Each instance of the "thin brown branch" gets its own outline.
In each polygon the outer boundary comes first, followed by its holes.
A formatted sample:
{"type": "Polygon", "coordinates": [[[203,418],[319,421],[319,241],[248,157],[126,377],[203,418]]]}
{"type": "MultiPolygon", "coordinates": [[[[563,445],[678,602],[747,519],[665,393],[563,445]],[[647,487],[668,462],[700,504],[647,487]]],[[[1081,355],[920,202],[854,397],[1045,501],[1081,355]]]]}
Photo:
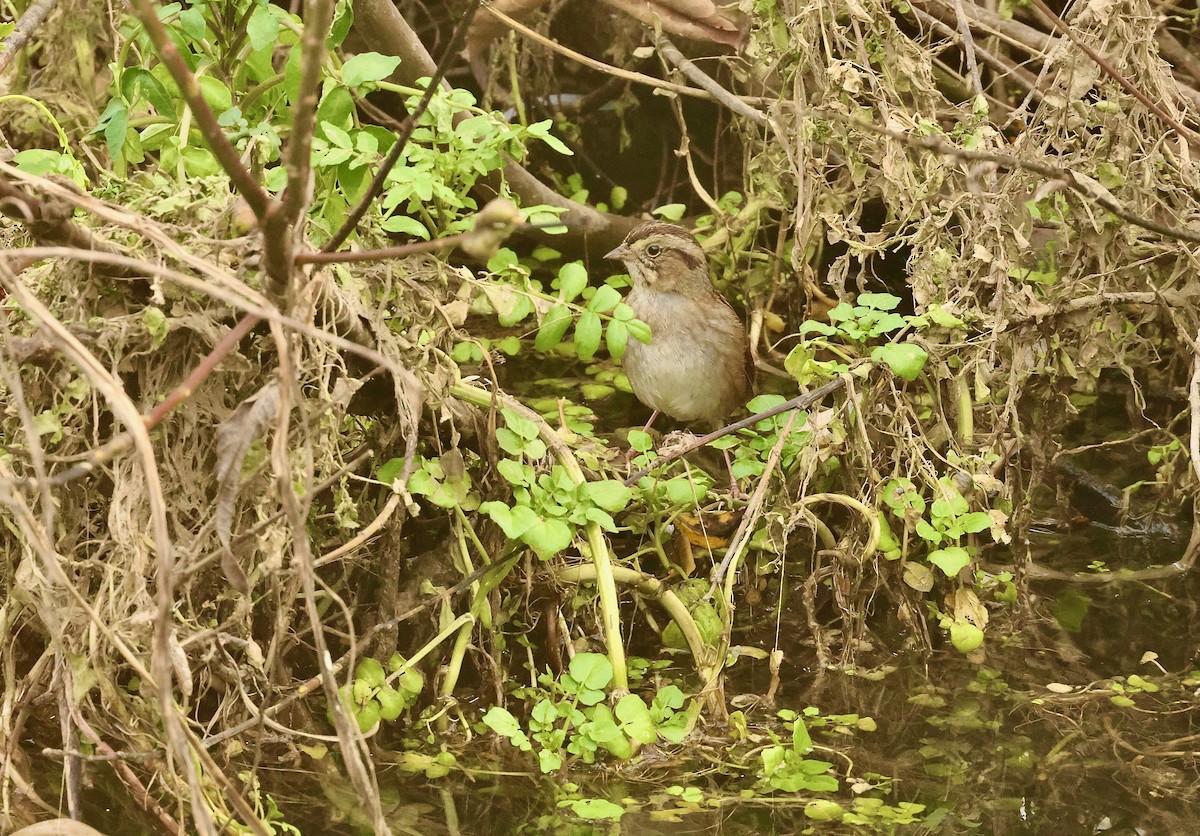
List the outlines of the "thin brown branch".
{"type": "MultiPolygon", "coordinates": [[[[293,117],[285,157],[287,161],[288,183],[282,199],[282,210],[278,218],[268,221],[282,233],[296,224],[308,202],[311,176],[311,148],[323,66],[325,59],[325,44],[332,21],[334,3],[330,0],[308,0],[305,5],[304,27],[301,39],[300,75],[297,98],[292,109],[293,117]]],[[[269,235],[274,231],[264,224],[264,232],[269,235]]]]}
{"type": "Polygon", "coordinates": [[[4,72],[20,50],[43,22],[46,17],[57,5],[58,0],[38,0],[29,6],[17,21],[13,30],[7,38],[0,42],[0,73],[4,72]]]}
{"type": "MultiPolygon", "coordinates": [[[[115,248],[103,241],[94,237],[91,232],[75,223],[71,218],[72,208],[54,199],[43,200],[31,196],[14,184],[0,179],[0,212],[25,225],[35,240],[74,248],[116,254],[115,248]]],[[[139,274],[120,269],[112,271],[113,275],[130,278],[139,274]]]]}
{"type": "Polygon", "coordinates": [[[699,438],[688,444],[663,456],[630,476],[623,482],[627,486],[631,486],[651,472],[725,436],[749,427],[763,420],[793,409],[805,409],[821,400],[827,395],[843,387],[846,381],[843,375],[824,384],[811,392],[806,393],[726,426],[699,438]]]}
{"type": "Polygon", "coordinates": [[[736,114],[762,127],[771,127],[777,137],[782,137],[781,132],[772,124],[768,116],[745,103],[705,73],[678,50],[665,35],[658,38],[658,48],[662,55],[686,77],[710,95],[713,100],[723,105],[736,114]]]}
{"type": "Polygon", "coordinates": [[[328,707],[337,735],[344,766],[376,833],[386,835],[392,833],[384,816],[373,767],[357,725],[351,719],[338,691],[339,685],[334,673],[332,659],[327,646],[317,593],[313,554],[306,524],[312,493],[308,490],[303,497],[297,493],[294,468],[291,461],[289,430],[292,400],[298,393],[298,385],[292,369],[287,337],[274,325],[272,331],[279,354],[280,402],[271,450],[271,458],[277,481],[277,485],[292,533],[292,568],[296,573],[303,589],[304,606],[312,632],[313,649],[328,707]]]}

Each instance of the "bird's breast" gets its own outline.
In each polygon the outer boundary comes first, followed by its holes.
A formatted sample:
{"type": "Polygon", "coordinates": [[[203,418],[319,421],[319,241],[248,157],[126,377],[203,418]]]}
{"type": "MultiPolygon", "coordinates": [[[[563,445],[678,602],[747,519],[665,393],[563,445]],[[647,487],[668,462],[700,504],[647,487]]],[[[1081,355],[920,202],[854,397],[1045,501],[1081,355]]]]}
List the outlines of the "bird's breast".
{"type": "Polygon", "coordinates": [[[625,371],[635,395],[646,405],[681,421],[717,421],[732,412],[746,397],[748,389],[744,366],[746,339],[743,325],[722,298],[694,299],[672,294],[639,292],[639,287],[627,299],[638,318],[650,325],[652,336],[648,345],[632,339],[627,344],[624,360],[625,371]]]}

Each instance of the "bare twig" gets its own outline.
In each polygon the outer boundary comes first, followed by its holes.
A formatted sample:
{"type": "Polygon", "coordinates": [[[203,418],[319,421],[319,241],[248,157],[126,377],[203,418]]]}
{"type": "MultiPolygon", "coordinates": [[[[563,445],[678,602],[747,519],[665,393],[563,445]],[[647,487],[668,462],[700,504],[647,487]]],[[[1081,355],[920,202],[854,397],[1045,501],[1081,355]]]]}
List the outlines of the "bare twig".
{"type": "Polygon", "coordinates": [[[325,56],[325,44],[332,20],[334,3],[330,0],[309,0],[305,5],[304,26],[300,44],[300,73],[297,97],[292,110],[293,118],[286,153],[288,182],[282,201],[282,210],[277,219],[262,219],[264,231],[269,237],[272,233],[271,225],[277,224],[279,233],[285,233],[297,223],[309,200],[311,169],[311,149],[321,77],[325,56]]]}
{"type": "Polygon", "coordinates": [[[623,484],[630,486],[651,472],[725,436],[754,425],[758,422],[793,409],[804,409],[820,401],[827,395],[845,386],[845,377],[841,376],[824,384],[811,392],[801,395],[703,436],[677,450],[665,455],[628,477],[623,484]]]}
{"type": "Polygon", "coordinates": [[[972,82],[972,93],[977,96],[983,93],[983,88],[976,60],[975,45],[971,33],[969,24],[963,4],[963,0],[954,0],[958,32],[960,36],[966,63],[967,78],[972,82]]]}
{"type": "Polygon", "coordinates": [[[37,30],[47,16],[57,5],[58,0],[36,0],[23,13],[9,36],[0,43],[0,73],[2,73],[14,59],[17,53],[37,30]]]}
{"type": "Polygon", "coordinates": [[[682,54],[666,36],[658,36],[658,48],[665,58],[697,86],[709,93],[713,100],[723,105],[736,114],[762,127],[771,127],[776,136],[781,137],[781,133],[776,126],[772,125],[769,117],[743,102],[701,70],[691,61],[682,54]]]}
{"type": "Polygon", "coordinates": [[[306,525],[312,494],[308,491],[303,498],[298,493],[289,449],[291,404],[299,389],[292,367],[287,335],[276,325],[271,328],[279,356],[280,401],[271,451],[277,486],[292,532],[292,566],[297,575],[304,593],[304,605],[312,632],[315,659],[330,714],[337,732],[339,747],[348,775],[371,821],[374,833],[386,835],[392,833],[384,815],[371,759],[367,755],[362,736],[351,719],[339,694],[331,657],[327,646],[317,594],[313,555],[306,525]]]}
{"type": "MultiPolygon", "coordinates": [[[[82,249],[116,254],[116,249],[109,244],[94,237],[91,232],[73,222],[70,209],[55,208],[54,201],[45,201],[32,197],[13,184],[0,179],[0,212],[24,224],[35,240],[82,249]]],[[[138,274],[126,270],[116,269],[112,274],[128,278],[138,274]]]]}
{"type": "Polygon", "coordinates": [[[190,755],[184,727],[173,693],[174,673],[171,659],[174,619],[174,551],[167,524],[166,508],[153,447],[140,415],[121,385],[108,370],[36,297],[0,260],[0,284],[80,369],[103,396],[116,417],[134,437],[135,446],[141,459],[150,509],[150,531],[155,544],[157,562],[155,592],[157,610],[155,614],[151,671],[154,675],[159,712],[175,759],[182,764],[188,782],[196,828],[206,836],[216,833],[204,796],[196,766],[190,755]]]}
{"type": "Polygon", "coordinates": [[[1152,99],[1117,70],[1109,60],[1087,44],[1075,34],[1074,29],[1045,4],[1044,0],[1032,0],[1033,4],[1046,17],[1080,49],[1086,53],[1100,68],[1107,75],[1115,81],[1158,118],[1175,129],[1192,147],[1200,150],[1200,136],[1192,129],[1184,125],[1167,112],[1160,104],[1152,99]]]}

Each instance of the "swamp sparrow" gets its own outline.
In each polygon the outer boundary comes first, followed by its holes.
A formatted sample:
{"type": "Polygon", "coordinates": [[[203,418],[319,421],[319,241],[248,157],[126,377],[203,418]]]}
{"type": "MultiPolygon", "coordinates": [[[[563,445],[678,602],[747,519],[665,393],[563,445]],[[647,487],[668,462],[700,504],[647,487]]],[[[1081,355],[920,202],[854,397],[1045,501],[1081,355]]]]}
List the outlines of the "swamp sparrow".
{"type": "Polygon", "coordinates": [[[634,285],[626,300],[637,317],[651,327],[650,343],[630,339],[624,355],[624,369],[636,398],[653,410],[647,430],[660,412],[683,422],[701,421],[716,426],[746,400],[753,386],[754,367],[744,326],[733,309],[709,279],[706,255],[695,238],[684,228],[663,222],[645,222],[631,231],[623,243],[604,257],[623,262],[634,285]]]}

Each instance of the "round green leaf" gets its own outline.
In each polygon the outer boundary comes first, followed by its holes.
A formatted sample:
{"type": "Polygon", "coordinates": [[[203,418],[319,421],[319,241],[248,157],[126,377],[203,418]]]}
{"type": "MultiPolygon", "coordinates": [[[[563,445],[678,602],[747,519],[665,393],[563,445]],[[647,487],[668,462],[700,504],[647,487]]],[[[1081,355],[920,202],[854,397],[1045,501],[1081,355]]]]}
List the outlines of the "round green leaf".
{"type": "Polygon", "coordinates": [[[622,321],[611,320],[606,330],[606,343],[609,354],[614,359],[619,361],[623,356],[627,345],[629,333],[627,325],[622,321]]]}
{"type": "Polygon", "coordinates": [[[602,334],[602,324],[600,318],[595,312],[588,310],[582,313],[575,327],[575,343],[577,356],[582,360],[588,361],[593,358],[599,346],[602,334]]]}
{"type": "Polygon", "coordinates": [[[356,87],[366,82],[375,82],[385,79],[392,74],[402,60],[396,56],[386,56],[376,52],[368,52],[356,55],[345,62],[342,72],[343,82],[350,88],[356,87]]]}
{"type": "Polygon", "coordinates": [[[544,318],[534,343],[536,350],[544,352],[548,351],[560,343],[573,320],[570,309],[566,304],[558,303],[551,308],[544,318]]]}
{"type": "Polygon", "coordinates": [[[587,285],[588,277],[586,270],[581,261],[573,261],[561,267],[558,274],[559,285],[563,300],[569,302],[577,298],[587,285]]]}
{"type": "Polygon", "coordinates": [[[950,630],[950,637],[953,644],[960,653],[970,653],[982,645],[984,638],[984,633],[978,626],[965,621],[957,620],[952,623],[950,630]]]}
{"type": "Polygon", "coordinates": [[[871,357],[873,361],[886,363],[897,376],[910,381],[915,380],[923,368],[928,358],[927,353],[919,346],[909,343],[896,344],[893,343],[876,347],[872,352],[871,357]]]}
{"type": "Polygon", "coordinates": [[[956,546],[951,546],[944,549],[940,549],[930,553],[928,557],[928,561],[942,570],[948,577],[953,578],[965,567],[970,563],[970,556],[966,549],[956,546]]]}

